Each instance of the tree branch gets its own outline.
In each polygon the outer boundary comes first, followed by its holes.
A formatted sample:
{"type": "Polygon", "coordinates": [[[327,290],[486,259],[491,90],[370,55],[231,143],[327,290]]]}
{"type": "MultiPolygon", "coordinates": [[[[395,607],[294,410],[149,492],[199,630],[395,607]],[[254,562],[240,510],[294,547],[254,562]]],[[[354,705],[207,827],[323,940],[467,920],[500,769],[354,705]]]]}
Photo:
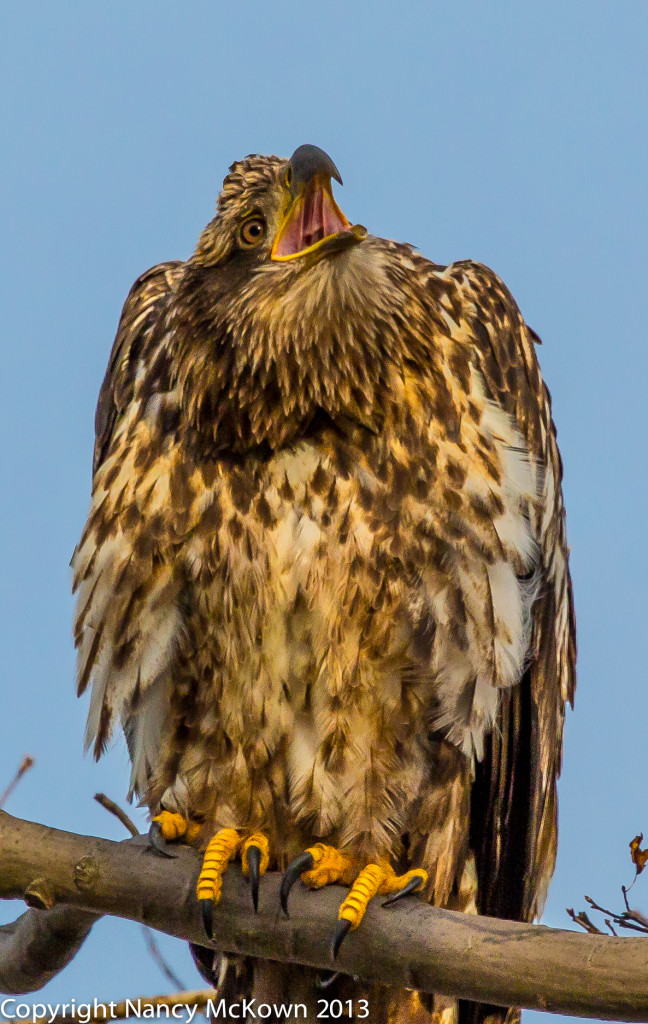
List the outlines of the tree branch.
{"type": "MultiPolygon", "coordinates": [[[[29,993],[41,988],[61,971],[72,960],[87,937],[98,915],[85,909],[61,906],[47,911],[30,910],[11,924],[0,926],[0,991],[15,994],[29,993]]],[[[0,873],[3,859],[0,855],[0,873]]]]}
{"type": "MultiPolygon", "coordinates": [[[[648,942],[641,938],[584,934],[445,911],[413,899],[387,910],[373,903],[358,931],[347,938],[336,967],[367,981],[487,1002],[611,1020],[648,1021],[648,942]]],[[[179,846],[177,859],[167,860],[150,853],[142,837],[120,843],[68,833],[20,820],[0,811],[0,898],[28,898],[32,906],[54,909],[35,910],[0,931],[0,986],[6,991],[25,992],[45,983],[70,960],[87,934],[95,916],[106,913],[134,920],[175,936],[206,945],[194,892],[201,858],[191,849],[179,846]],[[71,924],[57,956],[49,956],[49,938],[62,935],[66,921],[71,924]],[[24,943],[32,928],[38,941],[24,943]],[[17,974],[13,964],[18,955],[22,966],[17,974]],[[24,987],[29,976],[32,988],[24,987]]],[[[248,884],[236,866],[225,874],[222,900],[214,914],[215,946],[224,951],[331,970],[329,944],[341,897],[339,887],[331,886],[315,894],[296,887],[291,896],[291,920],[285,920],[279,909],[279,874],[268,874],[262,881],[259,915],[253,913],[248,884]]]]}

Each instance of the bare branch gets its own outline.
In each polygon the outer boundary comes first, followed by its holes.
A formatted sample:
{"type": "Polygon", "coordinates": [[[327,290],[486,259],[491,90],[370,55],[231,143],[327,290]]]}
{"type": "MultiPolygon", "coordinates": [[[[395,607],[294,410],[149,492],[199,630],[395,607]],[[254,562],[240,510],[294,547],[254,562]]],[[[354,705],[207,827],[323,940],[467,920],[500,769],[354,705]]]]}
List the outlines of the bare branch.
{"type": "Polygon", "coordinates": [[[616,914],[616,912],[608,910],[600,905],[592,898],[585,894],[585,899],[587,903],[591,906],[593,910],[600,912],[609,916],[616,919],[619,915],[616,914]]]}
{"type": "Polygon", "coordinates": [[[142,925],[142,930],[148,951],[154,961],[160,970],[170,983],[177,989],[184,989],[185,987],[182,981],[170,965],[162,953],[151,929],[147,925],[142,925]]]}
{"type": "Polygon", "coordinates": [[[637,910],[630,907],[627,896],[628,889],[624,886],[622,886],[622,891],[626,907],[626,912],[625,917],[630,920],[641,926],[643,930],[648,931],[648,918],[637,910]]]}
{"type": "Polygon", "coordinates": [[[5,790],[0,797],[0,809],[2,808],[24,775],[34,766],[35,762],[33,758],[29,755],[25,755],[22,760],[13,778],[5,790]]]}
{"type": "MultiPolygon", "coordinates": [[[[151,930],[148,926],[142,925],[143,936],[149,953],[160,970],[171,984],[177,989],[182,990],[185,986],[165,959],[151,930]]],[[[94,798],[98,803],[115,816],[134,837],[140,834],[132,820],[118,804],[103,793],[97,793],[94,798]]]]}
{"type": "Polygon", "coordinates": [[[603,934],[602,930],[597,927],[591,920],[585,911],[582,911],[577,914],[572,908],[567,908],[567,913],[572,920],[590,934],[603,934]]]}
{"type": "MultiPolygon", "coordinates": [[[[648,943],[642,938],[584,934],[440,910],[414,899],[386,910],[372,903],[360,928],[349,937],[335,966],[368,982],[439,993],[486,1003],[541,1009],[577,1016],[629,1021],[648,1021],[648,943]]],[[[148,851],[144,837],[118,843],[76,835],[22,821],[0,811],[0,897],[17,898],[29,890],[31,899],[54,908],[24,916],[44,920],[46,929],[55,913],[67,917],[61,903],[98,914],[108,913],[144,923],[174,936],[207,945],[194,892],[200,859],[193,849],[178,847],[178,859],[166,860],[148,851]]],[[[329,944],[340,901],[340,888],[332,886],[315,893],[296,887],[292,894],[291,919],[287,921],[278,911],[280,878],[277,872],[264,876],[258,916],[253,915],[248,884],[236,866],[225,875],[222,899],[214,914],[215,946],[226,952],[331,970],[329,944]]],[[[16,978],[12,958],[30,956],[15,939],[15,925],[0,933],[0,978],[6,990],[16,978]]],[[[38,973],[38,965],[30,964],[32,982],[38,973]]],[[[42,974],[41,984],[53,976],[51,971],[42,974]]]]}
{"type": "MultiPolygon", "coordinates": [[[[611,919],[621,928],[638,932],[644,934],[648,934],[648,918],[640,912],[630,907],[627,896],[628,889],[622,885],[622,891],[625,903],[626,910],[620,913],[608,910],[600,905],[586,894],[585,898],[593,910],[607,916],[605,922],[615,936],[616,934],[611,924],[611,919]]],[[[576,915],[573,910],[567,909],[568,915],[577,923],[588,931],[599,931],[584,911],[576,915]]]]}
{"type": "Polygon", "coordinates": [[[11,924],[0,926],[0,991],[21,994],[32,992],[41,988],[67,966],[76,954],[88,935],[94,922],[101,915],[76,907],[56,907],[48,911],[30,910],[11,924]]]}
{"type": "Polygon", "coordinates": [[[102,793],[96,793],[94,798],[99,804],[116,817],[125,827],[132,837],[138,836],[140,834],[138,829],[125,811],[114,801],[106,795],[102,793]]]}

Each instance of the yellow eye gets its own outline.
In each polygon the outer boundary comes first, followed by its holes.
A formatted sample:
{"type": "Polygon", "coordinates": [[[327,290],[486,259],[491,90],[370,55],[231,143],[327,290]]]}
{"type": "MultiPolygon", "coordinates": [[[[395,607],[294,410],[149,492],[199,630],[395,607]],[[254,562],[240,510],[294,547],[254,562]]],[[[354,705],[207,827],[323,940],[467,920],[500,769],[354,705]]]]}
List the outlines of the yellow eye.
{"type": "Polygon", "coordinates": [[[241,227],[239,231],[239,238],[244,247],[253,247],[259,244],[265,236],[266,230],[266,225],[264,220],[257,215],[246,220],[241,227]]]}
{"type": "Polygon", "coordinates": [[[290,187],[292,179],[292,170],[289,164],[285,169],[283,175],[284,183],[286,187],[290,187]]]}

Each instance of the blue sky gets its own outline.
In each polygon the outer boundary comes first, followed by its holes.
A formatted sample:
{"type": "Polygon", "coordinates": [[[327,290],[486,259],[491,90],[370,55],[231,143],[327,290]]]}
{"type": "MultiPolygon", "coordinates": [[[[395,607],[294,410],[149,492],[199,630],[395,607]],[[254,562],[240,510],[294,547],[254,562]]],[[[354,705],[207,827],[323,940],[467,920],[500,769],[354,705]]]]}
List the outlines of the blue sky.
{"type": "MultiPolygon", "coordinates": [[[[439,263],[469,257],[488,263],[507,281],[531,326],[542,336],[541,365],[552,392],[562,451],[580,645],[578,704],[567,722],[558,865],[544,921],[567,927],[566,906],[584,906],[583,892],[618,906],[620,884],[632,878],[626,844],[648,825],[643,777],[648,697],[644,667],[647,485],[645,477],[647,349],[645,328],[647,120],[645,60],[648,6],[633,0],[546,0],[540,5],[511,0],[436,2],[223,3],[25,2],[0,10],[3,159],[0,165],[1,206],[0,545],[0,641],[2,651],[0,789],[26,752],[38,761],[6,807],[17,814],[71,830],[121,838],[120,828],[91,798],[98,788],[121,800],[127,789],[127,756],[120,742],[98,767],[81,754],[86,703],[75,701],[68,562],[84,521],[88,503],[94,405],[122,303],[135,276],[157,261],[189,256],[231,162],[252,151],[289,155],[303,141],[320,145],[332,155],[346,183],[338,196],[348,216],[377,234],[409,241],[439,263]]],[[[147,955],[137,926],[103,920],[72,965],[42,993],[49,999],[113,998],[164,991],[167,985],[147,955]]],[[[198,981],[183,945],[166,939],[163,946],[190,988],[198,981]]],[[[646,911],[648,891],[639,883],[633,892],[646,911]]],[[[20,906],[0,906],[3,921],[14,917],[20,906]]]]}

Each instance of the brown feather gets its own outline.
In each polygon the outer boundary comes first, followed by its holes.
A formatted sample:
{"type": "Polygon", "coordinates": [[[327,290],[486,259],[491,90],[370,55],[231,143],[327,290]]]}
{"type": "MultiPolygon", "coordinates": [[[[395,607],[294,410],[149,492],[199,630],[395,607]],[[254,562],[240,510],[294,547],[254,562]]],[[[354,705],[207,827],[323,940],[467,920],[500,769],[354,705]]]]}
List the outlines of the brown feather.
{"type": "MultiPolygon", "coordinates": [[[[319,838],[346,849],[359,863],[386,857],[398,869],[422,865],[430,874],[426,897],[440,905],[528,920],[539,912],[553,868],[556,842],[555,798],[565,701],[573,697],[575,645],[558,453],[548,396],[535,358],[534,339],[501,281],[488,269],[468,261],[441,268],[400,244],[360,234],[349,244],[278,264],[268,257],[288,200],[280,158],[251,157],[231,167],[216,212],[189,261],[161,264],[137,280],[126,302],[97,407],[92,511],[73,560],[78,602],[76,634],[80,691],[93,682],[87,740],[100,753],[121,720],[133,762],[132,786],[154,813],[162,806],[202,822],[200,846],[221,826],[264,830],[271,841],[271,865],[278,867],[319,838]],[[240,247],[237,229],[251,210],[267,224],[267,237],[256,249],[240,247]]],[[[384,1020],[452,1018],[453,1005],[396,992],[384,1000],[384,1020]]],[[[255,973],[255,986],[310,986],[311,976],[267,966],[255,973]]],[[[481,1020],[492,1008],[471,1007],[460,1012],[481,1020]]]]}

